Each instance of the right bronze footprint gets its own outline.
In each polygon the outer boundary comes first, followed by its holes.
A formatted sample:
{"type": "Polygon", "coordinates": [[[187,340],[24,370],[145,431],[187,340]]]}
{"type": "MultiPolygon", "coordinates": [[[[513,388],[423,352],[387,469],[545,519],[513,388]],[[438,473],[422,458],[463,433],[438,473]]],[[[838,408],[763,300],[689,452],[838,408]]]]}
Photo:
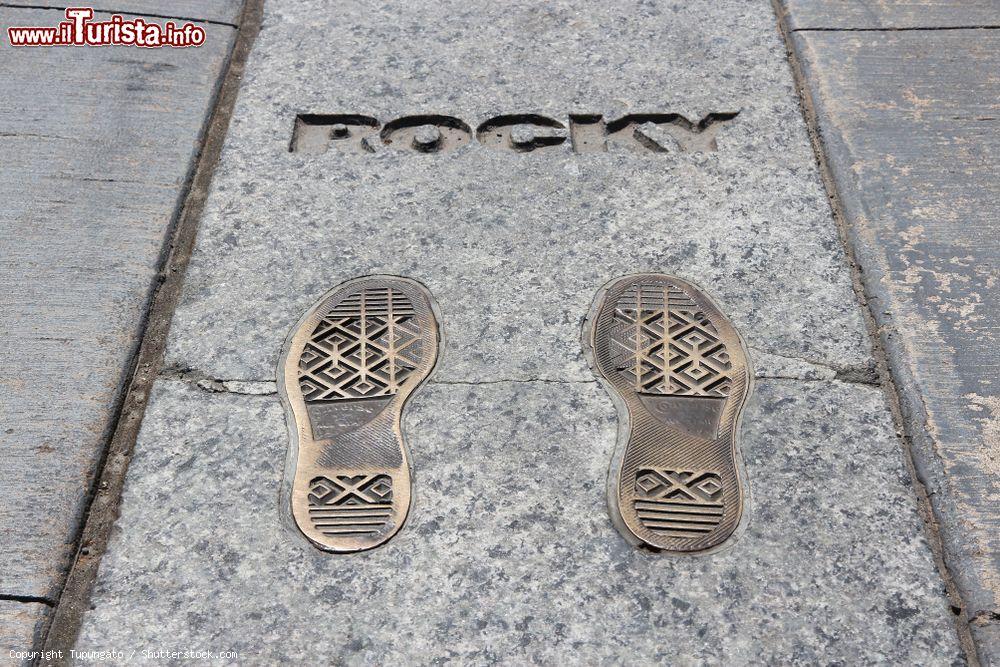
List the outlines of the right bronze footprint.
{"type": "Polygon", "coordinates": [[[614,522],[627,538],[653,548],[674,552],[704,552],[722,546],[740,526],[744,507],[743,469],[738,440],[740,417],[753,382],[745,347],[737,331],[708,296],[688,282],[666,274],[637,274],[614,280],[599,292],[585,327],[584,344],[593,367],[611,393],[627,429],[621,429],[609,476],[609,504],[614,522]]]}

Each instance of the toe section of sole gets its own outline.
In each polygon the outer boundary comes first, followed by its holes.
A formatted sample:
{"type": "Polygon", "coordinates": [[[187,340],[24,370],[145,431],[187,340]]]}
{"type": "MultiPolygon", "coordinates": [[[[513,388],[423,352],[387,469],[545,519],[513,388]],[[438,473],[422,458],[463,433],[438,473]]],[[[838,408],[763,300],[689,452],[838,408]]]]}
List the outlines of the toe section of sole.
{"type": "Polygon", "coordinates": [[[410,506],[410,463],[401,428],[401,413],[410,395],[428,378],[436,362],[439,344],[439,329],[430,292],[414,280],[391,276],[371,276],[350,281],[326,293],[302,318],[288,337],[279,366],[281,396],[287,412],[291,443],[285,477],[291,479],[288,503],[297,529],[319,548],[335,552],[359,551],[381,545],[401,528],[410,506]]]}
{"type": "Polygon", "coordinates": [[[701,289],[677,277],[661,274],[636,274],[613,281],[599,292],[587,323],[583,342],[595,371],[610,391],[625,423],[609,475],[609,503],[614,521],[626,536],[649,547],[674,552],[702,552],[717,549],[736,532],[744,513],[745,483],[738,440],[740,415],[749,393],[752,376],[743,340],[721,310],[701,289]]]}

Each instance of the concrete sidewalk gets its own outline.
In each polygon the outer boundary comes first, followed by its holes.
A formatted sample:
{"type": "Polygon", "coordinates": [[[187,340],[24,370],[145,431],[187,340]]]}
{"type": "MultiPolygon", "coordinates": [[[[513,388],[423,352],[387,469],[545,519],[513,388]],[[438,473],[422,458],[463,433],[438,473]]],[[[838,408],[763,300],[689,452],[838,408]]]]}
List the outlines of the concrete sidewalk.
{"type": "Polygon", "coordinates": [[[684,663],[814,662],[951,664],[962,659],[952,612],[931,552],[885,394],[874,382],[872,350],[813,155],[773,11],[766,3],[727,2],[621,6],[519,3],[473,8],[461,3],[343,3],[333,16],[316,0],[269,4],[215,179],[168,347],[132,461],[118,522],[76,648],[152,647],[240,652],[240,662],[306,661],[618,664],[637,660],[684,663]],[[593,380],[580,351],[580,324],[598,287],[616,276],[639,271],[672,272],[701,284],[725,307],[750,344],[759,384],[745,419],[744,448],[751,485],[750,528],[730,550],[710,557],[678,559],[636,551],[613,530],[605,508],[604,479],[616,431],[612,403],[593,380]],[[404,417],[415,465],[415,506],[407,526],[383,549],[344,558],[318,553],[281,522],[277,500],[287,438],[273,383],[278,348],[294,321],[326,288],[369,273],[397,273],[423,280],[441,303],[446,346],[436,376],[404,417]],[[297,114],[354,114],[388,121],[409,114],[448,114],[473,127],[497,114],[538,113],[566,125],[570,114],[676,113],[691,120],[739,111],[717,129],[716,150],[685,152],[668,127],[646,128],[663,153],[642,139],[596,154],[566,143],[526,152],[500,150],[474,141],[460,150],[426,155],[375,143],[372,153],[330,146],[326,153],[289,152],[297,114]]]}
{"type": "Polygon", "coordinates": [[[788,0],[784,19],[804,79],[807,108],[811,109],[844,229],[857,263],[899,400],[907,440],[918,475],[927,491],[942,538],[943,558],[983,664],[1000,664],[1000,323],[1000,245],[996,231],[1000,207],[1000,133],[997,128],[1000,111],[1000,7],[994,2],[877,3],[788,0]]]}
{"type": "MultiPolygon", "coordinates": [[[[0,179],[0,435],[4,455],[0,467],[0,648],[24,650],[40,641],[78,549],[79,536],[97,476],[115,428],[147,320],[150,298],[163,278],[160,271],[203,139],[203,131],[233,44],[240,2],[181,3],[119,2],[106,7],[113,10],[196,20],[207,32],[207,42],[198,49],[80,48],[11,48],[3,30],[0,64],[0,140],[4,164],[0,179]]],[[[55,25],[64,18],[64,4],[32,1],[28,3],[2,3],[0,21],[3,27],[55,25]]],[[[109,18],[98,4],[96,19],[109,18]]]]}

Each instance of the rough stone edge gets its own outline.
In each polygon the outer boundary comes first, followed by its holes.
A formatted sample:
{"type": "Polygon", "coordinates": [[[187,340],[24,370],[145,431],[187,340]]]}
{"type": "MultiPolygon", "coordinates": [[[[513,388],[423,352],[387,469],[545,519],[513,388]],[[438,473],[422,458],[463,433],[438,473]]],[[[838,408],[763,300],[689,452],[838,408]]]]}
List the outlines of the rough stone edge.
{"type": "Polygon", "coordinates": [[[162,363],[163,353],[174,309],[178,300],[212,177],[223,147],[248,56],[261,24],[264,0],[245,0],[233,46],[226,66],[216,85],[213,109],[204,129],[202,146],[192,175],[186,185],[187,190],[157,279],[159,284],[152,298],[140,345],[108,448],[86,512],[86,520],[79,539],[77,552],[48,627],[42,633],[41,650],[62,651],[65,658],[43,664],[69,665],[69,651],[74,645],[112,528],[117,517],[124,480],[152,386],[162,363]]]}
{"type": "Polygon", "coordinates": [[[864,317],[871,336],[880,379],[901,442],[905,464],[911,475],[927,537],[954,611],[959,639],[970,665],[990,664],[984,647],[980,648],[970,629],[970,616],[964,597],[966,573],[948,566],[954,559],[956,540],[942,524],[949,512],[945,508],[951,501],[935,481],[944,479],[943,463],[935,453],[934,444],[924,427],[928,419],[920,393],[911,389],[917,385],[907,363],[905,352],[892,322],[875,304],[889,302],[887,273],[877,249],[865,243],[852,222],[867,219],[863,201],[851,178],[834,165],[849,163],[849,151],[833,132],[824,132],[826,115],[822,101],[815,99],[811,85],[816,79],[803,54],[803,37],[790,28],[789,15],[780,0],[771,0],[778,22],[778,28],[785,43],[802,110],[836,225],[850,264],[855,293],[863,305],[864,317]]]}

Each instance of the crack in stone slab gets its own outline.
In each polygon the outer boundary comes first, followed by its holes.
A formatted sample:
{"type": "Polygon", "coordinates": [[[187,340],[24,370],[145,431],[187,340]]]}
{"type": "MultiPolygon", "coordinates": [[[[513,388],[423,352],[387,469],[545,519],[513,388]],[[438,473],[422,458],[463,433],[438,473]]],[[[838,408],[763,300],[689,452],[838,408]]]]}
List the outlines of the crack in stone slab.
{"type": "Polygon", "coordinates": [[[830,378],[806,378],[793,376],[773,375],[755,375],[755,379],[762,380],[768,380],[787,381],[811,383],[828,383],[835,382],[845,384],[859,385],[875,389],[881,386],[877,383],[864,381],[857,381],[838,377],[830,378]]]}
{"type": "Polygon", "coordinates": [[[56,603],[54,600],[48,598],[35,596],[28,596],[5,594],[0,594],[0,601],[15,602],[26,604],[42,604],[49,607],[54,607],[56,603]]]}
{"type": "Polygon", "coordinates": [[[227,393],[241,395],[250,395],[254,396],[273,395],[277,393],[277,388],[276,383],[272,381],[222,380],[211,379],[205,378],[196,382],[198,387],[207,391],[214,393],[227,393]]]}
{"type": "Polygon", "coordinates": [[[804,377],[797,375],[774,374],[770,375],[762,373],[754,374],[759,379],[797,379],[805,381],[813,381],[834,380],[850,384],[856,384],[872,386],[880,386],[881,384],[874,366],[847,365],[847,366],[836,365],[788,354],[775,353],[751,347],[752,356],[756,357],[756,361],[765,361],[768,356],[795,362],[807,365],[819,373],[820,377],[804,377]]]}
{"type": "MultiPolygon", "coordinates": [[[[820,382],[834,382],[880,388],[881,383],[874,367],[855,365],[842,366],[788,354],[775,353],[752,347],[750,351],[759,363],[770,357],[803,364],[817,373],[818,377],[807,377],[802,374],[795,374],[795,369],[781,369],[777,372],[757,371],[754,378],[762,380],[796,381],[813,383],[820,382]],[[790,370],[792,374],[781,373],[790,370]]],[[[175,366],[161,371],[160,377],[186,382],[210,393],[225,393],[237,395],[258,396],[275,395],[277,391],[276,381],[271,379],[217,378],[195,369],[175,366]]],[[[533,377],[501,378],[481,380],[445,380],[429,379],[428,384],[451,386],[467,386],[517,384],[589,385],[597,383],[596,379],[533,377]]]]}
{"type": "MultiPolygon", "coordinates": [[[[160,377],[165,380],[187,383],[208,393],[253,396],[269,396],[277,394],[276,382],[272,380],[246,379],[229,379],[215,378],[190,370],[181,371],[173,370],[161,373],[160,377]]],[[[573,379],[566,380],[549,378],[532,377],[530,378],[502,378],[490,380],[430,380],[428,384],[447,386],[483,386],[507,384],[593,385],[597,383],[596,379],[587,380],[573,379]]],[[[877,381],[870,381],[864,378],[855,379],[848,373],[839,373],[833,377],[823,377],[809,378],[792,375],[766,374],[756,374],[755,379],[814,383],[837,382],[872,387],[880,386],[877,381]]]]}
{"type": "MultiPolygon", "coordinates": [[[[253,396],[273,395],[277,393],[276,381],[270,380],[248,379],[229,379],[215,378],[190,369],[172,369],[159,374],[162,379],[187,383],[192,385],[209,393],[224,393],[253,396]]],[[[558,384],[562,385],[585,384],[594,384],[597,380],[566,380],[546,378],[502,378],[493,380],[476,380],[464,381],[442,380],[430,380],[428,384],[452,386],[471,386],[505,384],[558,384]]]]}
{"type": "Polygon", "coordinates": [[[188,368],[175,368],[161,370],[160,379],[182,382],[189,384],[210,393],[226,393],[239,395],[258,396],[273,395],[278,392],[275,380],[243,379],[226,379],[210,377],[205,373],[188,368]]]}
{"type": "Polygon", "coordinates": [[[1000,622],[1000,611],[992,610],[984,610],[975,614],[970,618],[969,623],[978,627],[982,627],[991,624],[1000,622]]]}
{"type": "Polygon", "coordinates": [[[966,30],[993,30],[1000,29],[1000,25],[965,25],[963,26],[946,26],[924,27],[917,26],[895,27],[842,28],[844,27],[828,28],[816,27],[800,28],[796,28],[790,31],[794,33],[799,32],[899,32],[922,31],[943,31],[966,30]]]}

